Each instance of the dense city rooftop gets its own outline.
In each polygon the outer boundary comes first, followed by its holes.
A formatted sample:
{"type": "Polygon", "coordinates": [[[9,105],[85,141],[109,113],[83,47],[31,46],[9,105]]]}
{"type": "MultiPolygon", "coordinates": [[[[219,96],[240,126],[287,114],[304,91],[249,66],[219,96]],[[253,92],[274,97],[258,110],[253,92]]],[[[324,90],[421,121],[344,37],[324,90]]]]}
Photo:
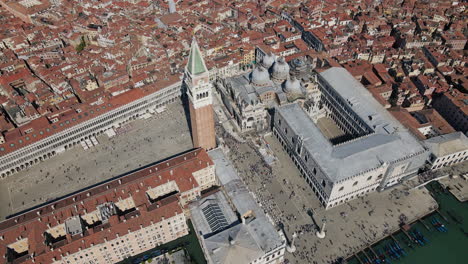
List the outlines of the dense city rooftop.
{"type": "Polygon", "coordinates": [[[466,109],[457,102],[464,100],[467,85],[466,68],[466,56],[462,53],[467,41],[465,18],[466,3],[447,1],[428,2],[395,0],[382,2],[368,1],[353,3],[346,1],[253,1],[175,1],[173,5],[166,1],[102,1],[97,5],[92,1],[11,1],[1,0],[0,16],[3,27],[0,32],[0,157],[86,120],[174,83],[179,83],[186,63],[192,34],[196,35],[212,78],[233,76],[244,72],[255,63],[255,47],[286,57],[287,61],[298,56],[316,57],[334,66],[341,65],[369,89],[381,104],[405,107],[410,110],[419,110],[435,101],[449,89],[459,89],[462,93],[451,93],[450,98],[458,108],[466,109]],[[389,88],[393,97],[386,96],[389,88]]]}

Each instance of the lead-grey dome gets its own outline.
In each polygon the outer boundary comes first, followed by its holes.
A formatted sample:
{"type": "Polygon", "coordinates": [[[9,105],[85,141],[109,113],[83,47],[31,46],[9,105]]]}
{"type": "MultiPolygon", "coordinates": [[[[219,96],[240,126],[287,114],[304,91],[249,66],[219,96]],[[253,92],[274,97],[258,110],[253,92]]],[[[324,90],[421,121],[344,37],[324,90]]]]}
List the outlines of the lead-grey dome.
{"type": "Polygon", "coordinates": [[[281,82],[285,80],[288,79],[290,67],[289,67],[288,63],[286,63],[283,57],[280,57],[275,63],[273,66],[272,72],[272,76],[276,82],[281,82]]]}
{"type": "Polygon", "coordinates": [[[285,93],[292,94],[298,94],[302,93],[300,81],[294,77],[289,78],[284,84],[283,90],[285,93]]]}
{"type": "Polygon", "coordinates": [[[262,60],[261,65],[267,69],[269,69],[275,62],[275,55],[273,53],[269,52],[264,56],[262,60]]]}
{"type": "Polygon", "coordinates": [[[264,86],[269,84],[270,78],[268,71],[263,67],[261,66],[256,66],[252,72],[251,77],[251,81],[254,85],[259,86],[264,86]]]}

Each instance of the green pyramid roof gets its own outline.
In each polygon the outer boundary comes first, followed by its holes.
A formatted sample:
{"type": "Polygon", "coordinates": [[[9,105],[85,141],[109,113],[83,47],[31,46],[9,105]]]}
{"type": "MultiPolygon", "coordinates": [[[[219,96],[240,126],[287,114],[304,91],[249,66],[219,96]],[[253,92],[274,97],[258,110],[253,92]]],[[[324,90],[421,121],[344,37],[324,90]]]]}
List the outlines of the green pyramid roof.
{"type": "Polygon", "coordinates": [[[195,39],[195,37],[192,42],[187,68],[190,73],[194,75],[200,74],[208,71],[205,65],[204,61],[197,43],[195,39]]]}

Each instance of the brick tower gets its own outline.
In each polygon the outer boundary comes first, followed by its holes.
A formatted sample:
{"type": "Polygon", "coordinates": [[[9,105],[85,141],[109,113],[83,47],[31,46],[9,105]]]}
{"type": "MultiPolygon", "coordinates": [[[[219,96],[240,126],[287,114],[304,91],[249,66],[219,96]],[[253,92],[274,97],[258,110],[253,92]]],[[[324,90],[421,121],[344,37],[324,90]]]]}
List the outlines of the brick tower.
{"type": "Polygon", "coordinates": [[[185,77],[184,81],[186,85],[190,111],[191,127],[194,147],[201,147],[207,150],[215,148],[216,146],[213,111],[212,104],[212,93],[211,84],[209,78],[209,74],[197,43],[194,37],[192,43],[188,63],[185,70],[185,77]]]}

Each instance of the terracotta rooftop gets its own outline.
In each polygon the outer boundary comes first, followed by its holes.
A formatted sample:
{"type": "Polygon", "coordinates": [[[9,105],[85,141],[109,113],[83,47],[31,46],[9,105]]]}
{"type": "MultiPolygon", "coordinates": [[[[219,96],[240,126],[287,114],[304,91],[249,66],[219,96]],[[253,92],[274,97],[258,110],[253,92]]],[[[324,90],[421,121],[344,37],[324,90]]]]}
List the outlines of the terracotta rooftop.
{"type": "MultiPolygon", "coordinates": [[[[153,222],[157,222],[164,218],[168,218],[183,212],[178,198],[186,192],[199,186],[191,173],[214,164],[204,149],[195,149],[174,157],[115,178],[91,188],[83,190],[58,200],[53,201],[10,218],[0,223],[0,256],[5,256],[8,245],[24,238],[28,238],[27,245],[28,255],[35,254],[35,263],[51,263],[53,258],[61,260],[61,254],[78,252],[79,248],[88,247],[92,244],[98,244],[116,237],[149,225],[153,222]],[[67,234],[60,243],[60,252],[45,244],[43,234],[51,228],[64,223],[72,217],[81,216],[81,218],[107,204],[112,203],[116,204],[130,197],[133,202],[131,210],[109,216],[108,223],[102,222],[96,226],[86,226],[83,230],[83,235],[73,236],[67,234]],[[174,180],[178,187],[178,192],[157,201],[150,201],[145,191],[174,180]]],[[[30,258],[23,263],[33,263],[30,258]]],[[[5,261],[1,257],[0,262],[5,261]]]]}

